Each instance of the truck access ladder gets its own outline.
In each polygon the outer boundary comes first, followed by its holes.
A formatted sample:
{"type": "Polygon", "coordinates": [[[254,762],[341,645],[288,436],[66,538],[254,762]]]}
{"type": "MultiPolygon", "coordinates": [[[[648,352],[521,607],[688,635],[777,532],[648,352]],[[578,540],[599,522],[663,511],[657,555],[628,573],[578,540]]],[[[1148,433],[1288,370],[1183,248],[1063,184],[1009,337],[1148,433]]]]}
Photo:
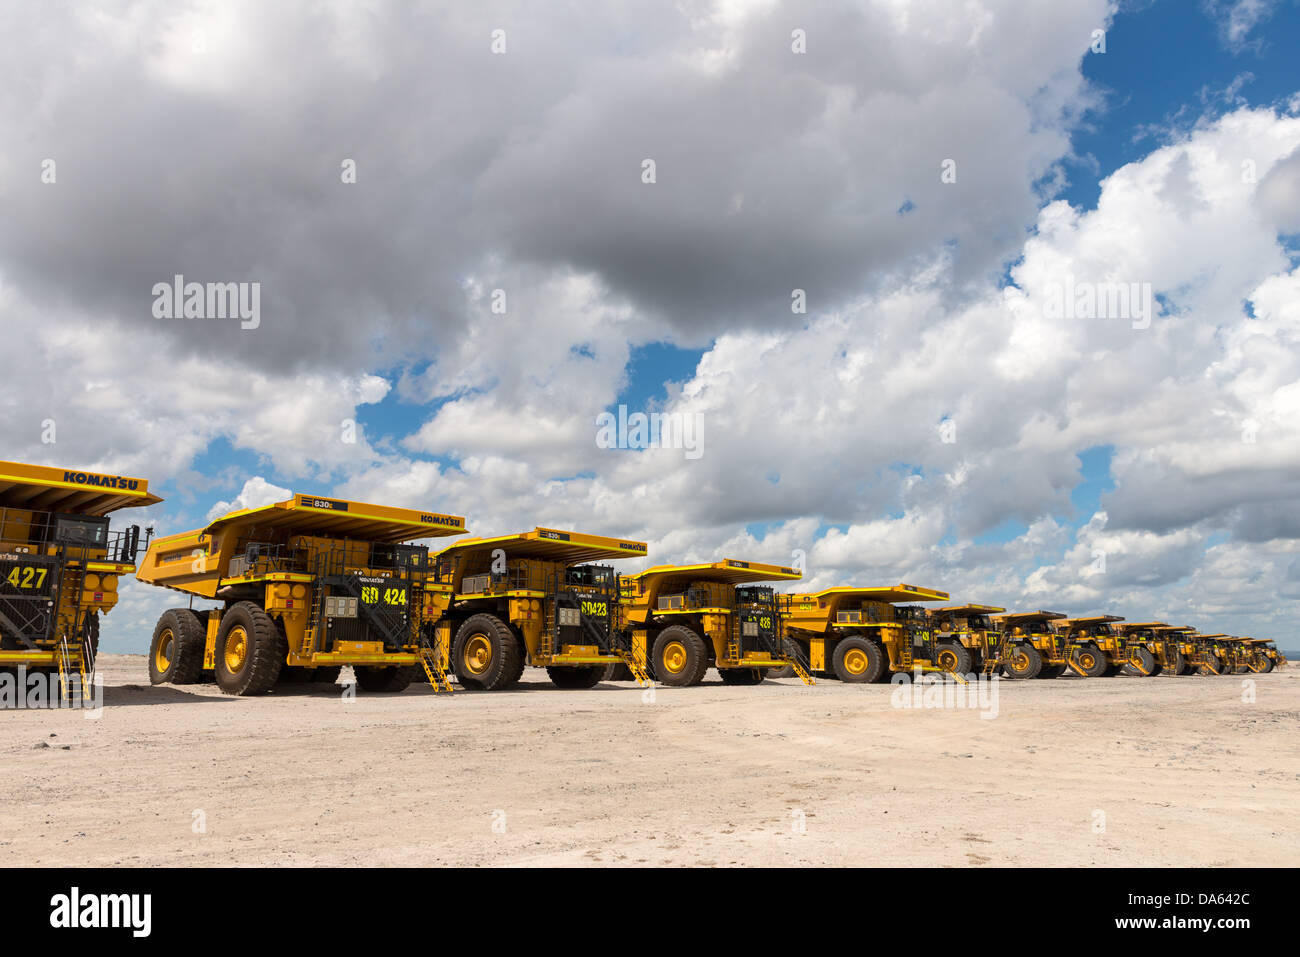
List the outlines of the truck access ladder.
{"type": "Polygon", "coordinates": [[[420,631],[419,654],[420,662],[427,680],[435,693],[454,691],[446,671],[442,664],[442,659],[435,647],[430,644],[423,630],[420,631]]]}

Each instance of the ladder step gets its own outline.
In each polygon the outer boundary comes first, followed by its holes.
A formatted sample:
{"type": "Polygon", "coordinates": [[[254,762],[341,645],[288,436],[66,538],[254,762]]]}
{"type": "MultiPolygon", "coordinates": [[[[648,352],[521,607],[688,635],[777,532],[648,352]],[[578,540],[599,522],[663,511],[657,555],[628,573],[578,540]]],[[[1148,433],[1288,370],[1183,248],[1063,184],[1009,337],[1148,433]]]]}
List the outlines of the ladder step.
{"type": "Polygon", "coordinates": [[[616,653],[620,656],[640,687],[649,687],[651,683],[649,676],[633,652],[616,649],[616,653]]]}

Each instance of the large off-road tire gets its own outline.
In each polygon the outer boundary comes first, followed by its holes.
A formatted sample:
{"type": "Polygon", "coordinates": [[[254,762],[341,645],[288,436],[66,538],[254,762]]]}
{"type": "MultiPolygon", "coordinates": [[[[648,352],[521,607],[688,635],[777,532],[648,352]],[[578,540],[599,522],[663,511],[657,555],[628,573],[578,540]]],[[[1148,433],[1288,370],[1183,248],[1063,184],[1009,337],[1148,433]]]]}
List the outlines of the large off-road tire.
{"type": "Polygon", "coordinates": [[[1081,672],[1086,677],[1100,677],[1104,675],[1108,666],[1105,656],[1094,643],[1083,643],[1073,653],[1073,662],[1079,668],[1075,673],[1081,672]]]}
{"type": "Polygon", "coordinates": [[[1180,651],[1175,651],[1166,670],[1168,674],[1175,676],[1179,676],[1187,674],[1189,670],[1185,658],[1180,651]]]}
{"type": "Polygon", "coordinates": [[[359,689],[368,693],[396,693],[405,690],[411,683],[415,675],[416,668],[412,666],[362,666],[354,665],[353,668],[359,689]]]}
{"type": "Polygon", "coordinates": [[[206,639],[206,628],[198,615],[189,609],[172,609],[163,613],[155,628],[148,655],[148,669],[151,684],[170,683],[180,685],[196,683],[202,672],[206,639]]]}
{"type": "Polygon", "coordinates": [[[1205,662],[1200,667],[1201,674],[1206,675],[1218,675],[1226,673],[1226,666],[1222,659],[1212,653],[1205,655],[1205,662]]]}
{"type": "Polygon", "coordinates": [[[959,641],[949,639],[939,642],[936,652],[936,665],[946,672],[964,675],[969,674],[972,668],[972,660],[970,651],[959,641]]]}
{"type": "Polygon", "coordinates": [[[765,676],[762,668],[734,667],[732,668],[719,668],[718,672],[723,684],[728,685],[756,685],[762,682],[765,676]]]}
{"type": "Polygon", "coordinates": [[[1010,658],[1004,665],[1007,678],[1022,679],[1034,678],[1040,674],[1043,666],[1041,654],[1034,646],[1027,644],[1017,644],[1011,650],[1010,658]]]}
{"type": "Polygon", "coordinates": [[[656,680],[665,685],[680,687],[698,685],[702,680],[709,667],[707,651],[704,639],[686,626],[674,625],[666,628],[655,638],[651,659],[656,680]]]}
{"type": "Polygon", "coordinates": [[[486,690],[500,690],[517,681],[522,672],[523,649],[519,638],[509,626],[496,616],[488,613],[481,613],[472,616],[462,623],[453,642],[452,665],[459,682],[464,688],[486,690]]]}
{"type": "Polygon", "coordinates": [[[509,688],[517,684],[521,679],[528,661],[527,644],[521,629],[512,624],[510,627],[516,638],[519,654],[514,656],[512,669],[501,688],[509,688]]]}
{"type": "Polygon", "coordinates": [[[1122,666],[1123,672],[1127,675],[1135,677],[1146,677],[1158,675],[1160,669],[1155,657],[1149,649],[1141,645],[1131,650],[1131,659],[1122,666]]]}
{"type": "Polygon", "coordinates": [[[1102,672],[1101,677],[1113,677],[1119,675],[1123,670],[1125,666],[1124,663],[1108,663],[1102,672]]]}
{"type": "MultiPolygon", "coordinates": [[[[801,648],[794,640],[787,638],[782,640],[782,650],[786,657],[796,660],[802,656],[801,648]]],[[[770,678],[787,678],[796,676],[793,664],[788,663],[781,668],[769,670],[766,676],[770,678]]]]}
{"type": "Polygon", "coordinates": [[[288,641],[282,629],[258,604],[244,600],[229,607],[222,618],[216,641],[215,662],[216,682],[222,692],[229,695],[250,696],[266,692],[276,683],[288,653],[288,641]]]}
{"type": "Polygon", "coordinates": [[[1064,664],[1048,665],[1044,664],[1040,669],[1036,677],[1040,679],[1048,679],[1060,677],[1066,671],[1068,666],[1064,664]]]}
{"type": "Polygon", "coordinates": [[[626,664],[620,663],[607,665],[604,674],[601,680],[610,682],[621,681],[631,681],[636,679],[626,664]]]}
{"type": "Polygon", "coordinates": [[[557,688],[566,689],[585,689],[592,688],[602,680],[608,666],[600,665],[584,665],[582,666],[548,666],[546,670],[552,682],[557,688]]]}
{"type": "Polygon", "coordinates": [[[836,678],[847,683],[871,683],[877,681],[887,664],[884,653],[879,644],[861,636],[849,636],[840,639],[835,645],[832,655],[832,671],[836,678]]]}
{"type": "Polygon", "coordinates": [[[1258,673],[1265,674],[1271,672],[1274,668],[1274,663],[1272,659],[1264,658],[1264,659],[1260,666],[1258,673]]]}

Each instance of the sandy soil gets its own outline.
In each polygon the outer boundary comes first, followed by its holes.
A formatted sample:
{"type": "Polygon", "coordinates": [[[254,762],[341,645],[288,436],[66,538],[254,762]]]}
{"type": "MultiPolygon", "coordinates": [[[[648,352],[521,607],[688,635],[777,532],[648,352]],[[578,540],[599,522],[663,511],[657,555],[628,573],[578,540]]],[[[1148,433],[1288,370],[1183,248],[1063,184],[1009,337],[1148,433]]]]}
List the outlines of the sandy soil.
{"type": "Polygon", "coordinates": [[[545,865],[1300,865],[1300,668],[1255,677],[1255,702],[1243,702],[1243,677],[1001,681],[992,720],[969,708],[893,708],[891,688],[780,680],[753,687],[724,687],[713,672],[701,688],[656,690],[651,702],[632,684],[603,684],[589,691],[559,691],[532,668],[515,692],[433,694],[427,687],[345,701],[344,688],[295,687],[258,699],[226,699],[212,685],[150,688],[142,657],[104,655],[105,707],[96,721],[76,711],[0,712],[0,865],[478,864],[545,865]]]}

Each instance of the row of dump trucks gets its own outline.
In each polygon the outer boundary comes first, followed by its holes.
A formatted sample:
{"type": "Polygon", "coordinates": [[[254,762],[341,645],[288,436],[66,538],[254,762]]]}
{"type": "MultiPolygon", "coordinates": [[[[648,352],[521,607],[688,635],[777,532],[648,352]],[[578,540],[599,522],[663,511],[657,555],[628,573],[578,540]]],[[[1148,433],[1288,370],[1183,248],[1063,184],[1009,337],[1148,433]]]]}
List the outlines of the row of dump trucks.
{"type": "Polygon", "coordinates": [[[98,646],[99,617],[115,607],[119,582],[127,574],[186,596],[187,604],[162,613],[151,640],[147,665],[152,683],[186,684],[209,680],[231,695],[258,695],[281,683],[334,683],[346,665],[366,692],[396,692],[422,677],[434,688],[498,690],[518,683],[525,667],[542,667],[559,688],[586,688],[608,679],[683,686],[698,684],[712,667],[726,684],[756,684],[768,676],[831,677],[848,682],[882,682],[895,673],[999,674],[1019,678],[1077,675],[1262,672],[1286,662],[1271,643],[1107,616],[1072,618],[1050,612],[1013,613],[988,605],[924,606],[948,600],[948,593],[904,584],[877,588],[834,587],[815,593],[777,593],[776,586],[801,579],[795,567],[726,558],[619,574],[614,563],[647,556],[645,542],[542,527],[492,538],[462,537],[436,552],[420,541],[466,534],[466,520],[460,516],[298,494],[283,502],[229,512],[197,529],[157,538],[137,525],[111,530],[110,513],[160,502],[144,479],[0,461],[0,668],[44,671],[85,688],[98,646]],[[195,598],[216,606],[196,611],[195,598]]]}

